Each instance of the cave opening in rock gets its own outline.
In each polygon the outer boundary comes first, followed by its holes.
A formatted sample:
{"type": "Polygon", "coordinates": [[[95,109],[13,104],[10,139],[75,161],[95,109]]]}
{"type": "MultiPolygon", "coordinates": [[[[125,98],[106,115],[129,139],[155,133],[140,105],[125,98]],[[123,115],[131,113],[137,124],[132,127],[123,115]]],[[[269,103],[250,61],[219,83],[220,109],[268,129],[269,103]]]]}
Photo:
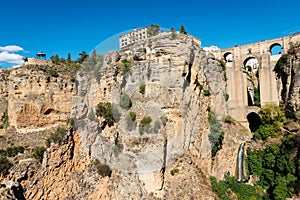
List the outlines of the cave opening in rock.
{"type": "Polygon", "coordinates": [[[249,127],[251,131],[251,132],[255,132],[259,127],[262,123],[260,116],[256,113],[254,112],[252,112],[247,115],[247,119],[249,123],[249,127]]]}

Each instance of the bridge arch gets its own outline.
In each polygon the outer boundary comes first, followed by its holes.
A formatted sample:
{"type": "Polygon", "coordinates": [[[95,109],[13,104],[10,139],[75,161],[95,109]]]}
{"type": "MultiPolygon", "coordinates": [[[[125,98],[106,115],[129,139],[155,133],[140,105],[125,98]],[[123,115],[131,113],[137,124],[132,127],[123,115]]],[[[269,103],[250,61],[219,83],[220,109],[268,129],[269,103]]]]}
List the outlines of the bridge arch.
{"type": "Polygon", "coordinates": [[[252,131],[250,132],[255,132],[259,127],[262,123],[260,116],[255,112],[251,112],[247,115],[247,119],[249,124],[249,129],[252,131]]]}
{"type": "Polygon", "coordinates": [[[248,57],[244,59],[243,63],[243,67],[244,67],[246,71],[252,71],[254,69],[258,69],[259,67],[259,61],[257,57],[255,56],[248,56],[248,57]],[[249,65],[251,68],[250,70],[248,67],[249,65]]]}
{"type": "Polygon", "coordinates": [[[279,43],[274,43],[270,46],[269,50],[272,56],[273,55],[278,55],[282,53],[282,45],[279,43]]]}
{"type": "Polygon", "coordinates": [[[224,53],[223,57],[226,62],[233,62],[233,54],[231,52],[227,52],[225,53],[224,53]]]}

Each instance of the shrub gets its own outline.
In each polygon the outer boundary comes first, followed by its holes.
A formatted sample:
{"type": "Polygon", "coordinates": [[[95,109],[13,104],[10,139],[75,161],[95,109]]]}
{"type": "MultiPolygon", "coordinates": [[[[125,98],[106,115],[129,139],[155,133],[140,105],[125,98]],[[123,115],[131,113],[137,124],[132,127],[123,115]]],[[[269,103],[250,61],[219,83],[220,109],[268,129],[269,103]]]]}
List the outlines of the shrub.
{"type": "Polygon", "coordinates": [[[96,108],[96,115],[99,116],[104,117],[105,120],[108,125],[109,126],[113,126],[114,122],[118,122],[120,118],[120,114],[117,108],[114,106],[109,102],[99,102],[96,108]]]}
{"type": "Polygon", "coordinates": [[[136,126],[135,119],[136,121],[136,114],[133,112],[129,112],[128,116],[126,117],[126,121],[128,130],[131,130],[129,131],[133,130],[136,126]]]}
{"type": "Polygon", "coordinates": [[[229,124],[234,124],[235,125],[236,124],[236,120],[229,115],[225,115],[227,116],[224,116],[224,122],[231,123],[229,124]]]}
{"type": "Polygon", "coordinates": [[[144,84],[140,85],[139,90],[139,91],[141,94],[145,94],[145,90],[146,86],[147,85],[144,84]]]}
{"type": "Polygon", "coordinates": [[[127,74],[130,70],[131,66],[131,62],[129,60],[125,59],[121,60],[121,61],[123,64],[122,75],[123,75],[127,74]]]}
{"type": "Polygon", "coordinates": [[[15,146],[11,147],[7,147],[6,150],[6,155],[9,157],[14,157],[19,153],[24,153],[24,147],[22,146],[15,146]]]}
{"type": "Polygon", "coordinates": [[[150,124],[152,120],[150,116],[147,116],[143,117],[139,125],[139,132],[142,134],[145,132],[149,133],[151,129],[151,125],[150,124]]]}
{"type": "Polygon", "coordinates": [[[36,147],[32,150],[31,155],[31,156],[37,160],[41,163],[42,163],[44,153],[46,150],[46,148],[44,147],[36,147]]]}
{"type": "Polygon", "coordinates": [[[255,139],[264,140],[266,140],[269,136],[274,137],[278,136],[280,130],[277,129],[276,126],[268,124],[264,125],[262,125],[255,131],[254,136],[255,139]]]}
{"type": "Polygon", "coordinates": [[[100,161],[99,160],[95,160],[94,163],[95,166],[97,170],[97,173],[103,177],[107,176],[110,177],[111,177],[111,175],[112,171],[108,165],[100,163],[100,161]]]}
{"type": "Polygon", "coordinates": [[[50,146],[52,142],[61,145],[63,141],[66,134],[67,134],[67,130],[66,129],[62,127],[58,127],[55,131],[51,133],[50,137],[46,140],[46,146],[49,147],[50,147],[50,146]]]}
{"type": "Polygon", "coordinates": [[[1,119],[2,123],[1,127],[5,129],[8,127],[9,127],[9,118],[7,113],[5,112],[2,117],[2,121],[1,119]]]}
{"type": "Polygon", "coordinates": [[[228,93],[224,93],[224,96],[226,103],[229,99],[229,94],[228,93]]]}
{"type": "Polygon", "coordinates": [[[2,156],[0,156],[0,174],[6,174],[8,171],[13,165],[7,158],[8,157],[2,156]]]}
{"type": "Polygon", "coordinates": [[[205,89],[203,92],[204,92],[204,96],[210,96],[210,91],[205,89]]]}
{"type": "Polygon", "coordinates": [[[119,103],[122,108],[127,110],[132,107],[132,102],[130,98],[127,94],[125,94],[121,96],[120,103],[119,103]]]}
{"type": "Polygon", "coordinates": [[[179,169],[177,168],[175,168],[171,170],[170,173],[172,176],[173,176],[178,173],[179,173],[179,169]]]}
{"type": "Polygon", "coordinates": [[[283,123],[286,119],[284,113],[281,109],[280,107],[275,104],[266,104],[261,110],[260,108],[259,114],[261,118],[263,126],[264,125],[268,124],[271,125],[275,125],[276,128],[279,129],[283,126],[283,123]]]}
{"type": "Polygon", "coordinates": [[[49,70],[49,74],[53,77],[58,77],[58,74],[55,68],[50,68],[49,70]]]}
{"type": "Polygon", "coordinates": [[[221,66],[223,71],[227,70],[226,69],[226,64],[223,60],[219,60],[219,62],[221,66]]]}

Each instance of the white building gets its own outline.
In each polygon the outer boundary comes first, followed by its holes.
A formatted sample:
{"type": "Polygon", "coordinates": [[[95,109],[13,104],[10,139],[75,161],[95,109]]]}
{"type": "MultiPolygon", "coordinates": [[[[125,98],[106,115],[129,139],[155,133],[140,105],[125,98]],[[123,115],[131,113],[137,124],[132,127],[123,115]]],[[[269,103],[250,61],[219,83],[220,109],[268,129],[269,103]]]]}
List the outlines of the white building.
{"type": "Polygon", "coordinates": [[[135,29],[131,32],[124,34],[120,36],[119,37],[119,41],[120,47],[121,49],[129,45],[139,41],[145,40],[147,37],[147,32],[148,28],[147,27],[143,27],[145,28],[135,29]]]}

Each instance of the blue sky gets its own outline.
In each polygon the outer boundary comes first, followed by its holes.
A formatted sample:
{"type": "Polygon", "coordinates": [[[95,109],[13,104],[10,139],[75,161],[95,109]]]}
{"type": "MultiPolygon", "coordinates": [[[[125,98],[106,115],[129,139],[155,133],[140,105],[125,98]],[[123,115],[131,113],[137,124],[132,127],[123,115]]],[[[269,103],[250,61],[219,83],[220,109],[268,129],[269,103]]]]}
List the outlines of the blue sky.
{"type": "Polygon", "coordinates": [[[175,27],[178,29],[183,23],[187,32],[201,39],[203,46],[215,45],[224,48],[285,36],[300,31],[300,16],[299,12],[300,4],[298,0],[283,1],[275,0],[263,0],[241,1],[231,0],[223,1],[219,0],[211,1],[192,0],[178,1],[159,0],[143,1],[131,0],[123,1],[115,0],[105,1],[87,0],[83,1],[75,0],[71,1],[55,0],[48,1],[26,0],[1,1],[0,12],[1,17],[0,24],[0,67],[16,66],[20,56],[34,57],[37,52],[43,50],[49,59],[51,55],[57,54],[61,57],[66,57],[69,51],[74,60],[82,50],[89,52],[103,41],[116,34],[133,28],[147,26],[151,24],[157,24],[165,28],[175,27]]]}

